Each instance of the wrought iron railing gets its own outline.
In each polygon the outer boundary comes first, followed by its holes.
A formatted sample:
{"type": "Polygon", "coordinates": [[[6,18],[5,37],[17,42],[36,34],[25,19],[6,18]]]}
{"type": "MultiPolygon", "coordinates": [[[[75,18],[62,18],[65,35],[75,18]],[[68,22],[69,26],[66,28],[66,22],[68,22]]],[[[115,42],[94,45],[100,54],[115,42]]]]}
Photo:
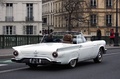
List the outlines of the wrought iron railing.
{"type": "Polygon", "coordinates": [[[34,17],[32,16],[30,17],[26,17],[26,21],[34,21],[34,17]]]}
{"type": "MultiPolygon", "coordinates": [[[[6,48],[10,48],[14,46],[18,46],[22,45],[33,44],[40,43],[41,40],[43,36],[37,35],[0,35],[0,49],[6,48]]],[[[109,36],[102,36],[102,38],[101,39],[106,41],[107,44],[109,44],[110,38],[109,40],[109,36]]],[[[93,40],[97,40],[97,37],[96,36],[92,36],[91,38],[92,42],[93,40]]],[[[60,36],[56,36],[61,39],[63,37],[60,36]]],[[[119,39],[120,41],[120,36],[119,39]]],[[[120,43],[119,42],[119,44],[120,44],[120,43]]]]}
{"type": "Polygon", "coordinates": [[[39,43],[42,37],[43,36],[35,35],[0,35],[0,48],[10,48],[14,46],[24,45],[28,44],[32,44],[39,43]]]}
{"type": "Polygon", "coordinates": [[[14,21],[14,17],[12,16],[6,16],[5,19],[5,21],[14,21]]]}

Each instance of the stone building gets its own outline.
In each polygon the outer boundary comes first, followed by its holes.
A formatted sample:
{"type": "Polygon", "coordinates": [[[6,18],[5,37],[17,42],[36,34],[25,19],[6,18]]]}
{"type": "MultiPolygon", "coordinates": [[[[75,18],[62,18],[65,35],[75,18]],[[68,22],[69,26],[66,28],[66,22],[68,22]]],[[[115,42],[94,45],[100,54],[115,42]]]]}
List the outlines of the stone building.
{"type": "MultiPolygon", "coordinates": [[[[72,31],[81,31],[85,34],[96,35],[96,31],[99,27],[100,28],[102,32],[102,36],[110,35],[109,34],[109,32],[111,28],[116,29],[116,0],[81,0],[83,1],[82,5],[84,6],[80,13],[82,13],[85,18],[87,15],[87,19],[86,17],[85,22],[80,22],[74,21],[70,24],[72,24],[71,30],[72,28],[72,31]]],[[[67,26],[68,28],[68,17],[64,15],[66,14],[64,13],[68,13],[66,12],[65,12],[63,7],[61,6],[63,6],[63,2],[61,2],[65,0],[45,0],[47,1],[43,3],[43,5],[52,1],[52,8],[48,6],[48,7],[45,8],[50,8],[52,9],[50,10],[55,12],[52,12],[52,17],[50,18],[51,17],[47,18],[49,17],[46,18],[47,22],[48,22],[52,21],[49,19],[53,18],[51,25],[52,24],[54,28],[54,31],[66,31],[68,30],[67,26]]],[[[118,10],[118,30],[120,33],[120,13],[118,10]]],[[[118,0],[118,8],[120,8],[120,1],[118,0]]],[[[47,15],[51,14],[51,12],[47,11],[49,12],[46,12],[47,15]]],[[[46,10],[48,9],[44,9],[46,10]]],[[[48,25],[50,25],[49,23],[48,25]]],[[[43,14],[44,16],[44,13],[43,14]]]]}
{"type": "Polygon", "coordinates": [[[54,0],[43,0],[42,9],[42,15],[43,25],[42,23],[43,29],[42,27],[43,31],[43,35],[45,33],[49,33],[53,31],[54,27],[54,8],[53,10],[54,7],[53,2],[54,4],[54,0]]]}
{"type": "Polygon", "coordinates": [[[3,1],[0,6],[0,35],[41,35],[42,33],[42,0],[3,0],[3,1]]]}

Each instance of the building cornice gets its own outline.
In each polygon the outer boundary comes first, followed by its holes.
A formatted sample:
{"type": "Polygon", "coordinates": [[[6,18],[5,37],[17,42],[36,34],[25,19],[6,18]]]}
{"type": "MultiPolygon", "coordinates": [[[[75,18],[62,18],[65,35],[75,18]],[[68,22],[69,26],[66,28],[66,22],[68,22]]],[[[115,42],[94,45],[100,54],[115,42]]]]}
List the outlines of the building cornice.
{"type": "Polygon", "coordinates": [[[42,23],[42,21],[27,21],[29,22],[23,21],[10,21],[12,22],[8,21],[0,21],[0,23],[42,23]]]}

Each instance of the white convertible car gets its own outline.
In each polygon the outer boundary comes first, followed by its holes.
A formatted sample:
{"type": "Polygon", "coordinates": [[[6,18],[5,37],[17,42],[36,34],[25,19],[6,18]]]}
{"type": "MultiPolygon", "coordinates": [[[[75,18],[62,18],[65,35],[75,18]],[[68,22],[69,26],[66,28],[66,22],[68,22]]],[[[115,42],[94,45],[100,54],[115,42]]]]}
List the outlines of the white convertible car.
{"type": "MultiPolygon", "coordinates": [[[[90,41],[86,41],[86,40],[82,33],[79,33],[79,34],[72,37],[72,39],[71,43],[67,42],[63,42],[64,40],[63,38],[62,42],[58,41],[60,42],[46,42],[35,44],[26,45],[13,47],[13,48],[15,51],[13,52],[14,58],[10,59],[14,62],[21,63],[26,63],[26,65],[27,65],[31,68],[38,67],[36,66],[43,65],[49,65],[60,64],[69,65],[71,67],[75,67],[78,62],[88,60],[93,59],[95,63],[99,63],[102,62],[103,53],[104,54],[106,53],[106,49],[105,48],[106,42],[104,40],[90,41]]],[[[70,34],[66,34],[69,35],[65,38],[68,38],[64,41],[71,41],[69,40],[68,39],[70,34]]]]}

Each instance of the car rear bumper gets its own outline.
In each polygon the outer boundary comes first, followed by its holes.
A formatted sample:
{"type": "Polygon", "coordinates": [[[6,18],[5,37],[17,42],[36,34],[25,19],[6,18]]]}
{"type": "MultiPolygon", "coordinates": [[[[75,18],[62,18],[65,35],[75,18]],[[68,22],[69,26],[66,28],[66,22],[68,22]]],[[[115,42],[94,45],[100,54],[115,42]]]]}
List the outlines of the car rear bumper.
{"type": "Polygon", "coordinates": [[[11,61],[14,62],[20,63],[32,64],[37,64],[41,65],[54,64],[61,64],[61,62],[51,61],[50,61],[46,59],[40,59],[40,62],[33,62],[31,63],[30,60],[31,59],[33,58],[25,58],[18,60],[14,58],[12,58],[11,61]]]}

